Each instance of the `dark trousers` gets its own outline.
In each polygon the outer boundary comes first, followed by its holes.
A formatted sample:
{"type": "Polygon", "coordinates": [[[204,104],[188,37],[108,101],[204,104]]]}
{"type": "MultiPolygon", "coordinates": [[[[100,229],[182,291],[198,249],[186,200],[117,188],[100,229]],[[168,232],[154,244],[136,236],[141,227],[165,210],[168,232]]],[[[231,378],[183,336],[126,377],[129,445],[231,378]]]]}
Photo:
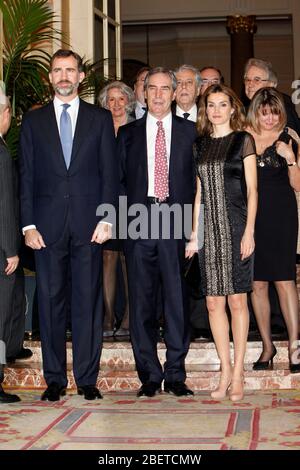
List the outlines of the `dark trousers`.
{"type": "Polygon", "coordinates": [[[24,273],[22,268],[18,267],[15,273],[15,282],[13,296],[13,300],[12,311],[10,321],[10,331],[7,343],[7,357],[13,357],[17,355],[22,348],[24,339],[25,327],[25,318],[26,304],[24,284],[24,273]]]}
{"type": "Polygon", "coordinates": [[[73,365],[74,376],[77,386],[95,385],[98,377],[100,356],[102,341],[103,306],[102,283],[102,253],[100,245],[95,243],[83,244],[71,235],[69,224],[66,224],[63,234],[57,242],[35,253],[36,259],[38,300],[40,327],[44,374],[47,384],[55,382],[62,386],[67,386],[66,359],[66,335],[68,302],[71,306],[73,365]],[[70,274],[71,276],[71,292],[68,291],[70,274]]]}
{"type": "Polygon", "coordinates": [[[169,381],[184,381],[186,376],[184,362],[188,351],[190,339],[189,328],[189,312],[187,300],[185,282],[182,275],[184,254],[184,242],[180,240],[139,240],[132,242],[128,242],[125,253],[128,272],[129,292],[130,324],[130,335],[138,374],[142,383],[149,381],[160,383],[164,380],[169,381]],[[157,354],[157,342],[158,338],[157,323],[157,299],[160,283],[162,288],[164,319],[164,340],[167,348],[166,359],[163,371],[157,354]]]}
{"type": "MultiPolygon", "coordinates": [[[[24,284],[24,277],[22,268],[18,267],[14,273],[8,276],[4,272],[6,265],[1,263],[0,270],[0,340],[4,342],[7,357],[16,355],[21,349],[23,344],[25,323],[25,307],[24,284]]],[[[3,380],[3,366],[0,365],[0,384],[3,380]]]]}
{"type": "Polygon", "coordinates": [[[1,352],[0,363],[0,383],[2,383],[4,377],[3,372],[3,368],[6,361],[6,351],[8,339],[10,335],[11,329],[11,314],[13,307],[13,294],[15,286],[16,278],[16,274],[14,273],[8,277],[4,271],[6,264],[3,259],[3,263],[1,263],[0,272],[0,341],[2,341],[1,348],[1,352]]]}

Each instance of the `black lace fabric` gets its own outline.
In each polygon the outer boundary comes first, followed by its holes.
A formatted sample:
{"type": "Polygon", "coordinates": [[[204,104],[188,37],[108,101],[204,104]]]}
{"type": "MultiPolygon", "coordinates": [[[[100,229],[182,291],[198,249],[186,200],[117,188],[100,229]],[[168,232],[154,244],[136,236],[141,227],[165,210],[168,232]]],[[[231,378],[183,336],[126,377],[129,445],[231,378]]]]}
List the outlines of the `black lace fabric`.
{"type": "Polygon", "coordinates": [[[199,252],[201,275],[201,286],[203,294],[215,296],[246,292],[251,290],[252,278],[252,257],[242,261],[240,253],[240,243],[244,232],[247,215],[247,206],[243,159],[255,153],[255,144],[251,135],[246,132],[233,132],[224,137],[218,138],[212,138],[208,136],[200,137],[195,142],[194,151],[196,171],[201,183],[201,199],[204,209],[204,217],[198,222],[204,225],[204,245],[199,252]]]}

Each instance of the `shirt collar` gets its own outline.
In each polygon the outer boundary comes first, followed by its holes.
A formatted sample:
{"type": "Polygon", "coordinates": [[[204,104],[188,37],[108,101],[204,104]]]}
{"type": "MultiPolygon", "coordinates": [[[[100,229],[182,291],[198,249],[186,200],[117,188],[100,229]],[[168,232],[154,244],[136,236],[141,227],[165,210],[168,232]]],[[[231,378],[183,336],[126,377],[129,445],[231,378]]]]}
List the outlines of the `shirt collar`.
{"type": "Polygon", "coordinates": [[[140,108],[141,109],[146,108],[146,104],[143,104],[138,101],[136,101],[136,107],[140,108]]]}
{"type": "Polygon", "coordinates": [[[171,123],[172,115],[171,110],[163,119],[159,119],[155,117],[148,111],[147,118],[149,121],[149,122],[153,124],[157,122],[158,121],[162,121],[164,125],[169,125],[171,123]]]}
{"type": "Polygon", "coordinates": [[[193,114],[197,113],[197,107],[195,103],[188,111],[181,110],[183,109],[177,104],[176,107],[176,114],[182,116],[183,116],[183,114],[187,112],[188,113],[191,115],[195,115],[193,114]]]}
{"type": "Polygon", "coordinates": [[[56,96],[54,98],[53,102],[55,107],[59,107],[64,104],[69,104],[71,107],[79,105],[79,97],[77,94],[77,96],[67,103],[61,100],[56,96]]]}

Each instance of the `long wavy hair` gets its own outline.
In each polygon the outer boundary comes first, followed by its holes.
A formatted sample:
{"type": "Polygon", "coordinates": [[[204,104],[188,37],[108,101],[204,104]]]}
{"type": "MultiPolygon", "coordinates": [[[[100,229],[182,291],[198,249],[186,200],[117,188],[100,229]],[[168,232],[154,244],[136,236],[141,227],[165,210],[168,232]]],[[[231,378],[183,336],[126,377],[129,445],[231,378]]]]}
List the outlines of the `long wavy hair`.
{"type": "Polygon", "coordinates": [[[197,129],[200,135],[211,135],[213,132],[213,125],[209,120],[206,114],[208,97],[212,94],[219,93],[224,93],[229,99],[231,105],[234,111],[231,115],[230,120],[230,126],[233,131],[243,130],[245,126],[245,120],[243,104],[232,89],[222,84],[218,84],[209,86],[201,98],[200,103],[197,120],[197,129]]]}

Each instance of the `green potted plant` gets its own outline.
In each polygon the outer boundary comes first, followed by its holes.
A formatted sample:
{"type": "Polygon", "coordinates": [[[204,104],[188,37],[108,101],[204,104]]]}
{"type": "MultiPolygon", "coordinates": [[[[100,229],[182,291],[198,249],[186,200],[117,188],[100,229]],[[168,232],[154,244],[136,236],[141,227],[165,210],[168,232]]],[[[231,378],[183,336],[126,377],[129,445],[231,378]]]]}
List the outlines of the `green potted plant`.
{"type": "Polygon", "coordinates": [[[7,141],[13,158],[17,153],[18,131],[22,114],[36,104],[46,102],[49,97],[48,72],[50,56],[45,49],[45,44],[58,38],[61,33],[54,28],[55,22],[55,15],[45,0],[0,0],[0,7],[3,17],[3,79],[7,95],[10,96],[13,114],[13,118],[11,128],[7,136],[7,141]]]}

